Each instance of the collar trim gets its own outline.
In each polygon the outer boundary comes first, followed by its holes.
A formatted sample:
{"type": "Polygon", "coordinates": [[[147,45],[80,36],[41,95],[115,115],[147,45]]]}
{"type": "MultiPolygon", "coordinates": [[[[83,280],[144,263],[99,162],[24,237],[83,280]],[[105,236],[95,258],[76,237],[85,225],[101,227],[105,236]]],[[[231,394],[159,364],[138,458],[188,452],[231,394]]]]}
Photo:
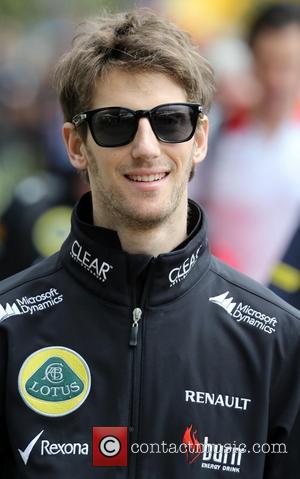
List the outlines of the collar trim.
{"type": "Polygon", "coordinates": [[[67,270],[86,288],[91,290],[104,299],[122,305],[132,306],[133,291],[139,288],[140,278],[147,276],[147,269],[151,262],[152,281],[148,291],[147,306],[156,306],[173,300],[185,294],[200,278],[209,269],[210,257],[206,233],[207,229],[206,218],[203,212],[195,202],[189,200],[190,233],[187,239],[171,252],[162,254],[155,258],[147,255],[135,254],[130,254],[122,250],[118,236],[116,232],[101,227],[97,227],[88,222],[92,216],[92,206],[90,192],[82,197],[72,213],[71,231],[61,250],[62,260],[67,270]]]}

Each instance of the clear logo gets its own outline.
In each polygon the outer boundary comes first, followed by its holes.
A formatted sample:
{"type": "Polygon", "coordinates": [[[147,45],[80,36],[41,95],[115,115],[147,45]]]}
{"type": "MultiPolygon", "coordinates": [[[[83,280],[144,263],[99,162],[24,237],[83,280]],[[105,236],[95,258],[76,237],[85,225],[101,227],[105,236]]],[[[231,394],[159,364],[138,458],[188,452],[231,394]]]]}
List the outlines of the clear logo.
{"type": "Polygon", "coordinates": [[[76,240],[75,240],[72,245],[70,253],[71,257],[77,262],[85,269],[99,280],[103,282],[107,281],[107,275],[110,270],[114,267],[103,260],[102,264],[98,257],[93,257],[91,253],[84,249],[82,245],[76,240]]]}
{"type": "Polygon", "coordinates": [[[199,256],[199,252],[201,248],[201,245],[199,248],[178,267],[174,268],[170,271],[169,276],[170,287],[174,286],[184,280],[188,275],[196,264],[199,256]]]}

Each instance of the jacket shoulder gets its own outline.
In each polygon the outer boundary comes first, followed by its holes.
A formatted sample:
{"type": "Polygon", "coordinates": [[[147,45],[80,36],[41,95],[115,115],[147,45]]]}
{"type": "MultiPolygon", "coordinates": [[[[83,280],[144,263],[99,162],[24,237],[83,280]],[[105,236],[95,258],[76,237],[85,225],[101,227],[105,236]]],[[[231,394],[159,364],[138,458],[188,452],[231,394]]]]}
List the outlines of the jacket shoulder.
{"type": "Polygon", "coordinates": [[[55,253],[55,254],[49,257],[42,260],[30,267],[5,279],[0,282],[0,297],[20,287],[33,281],[47,277],[53,274],[61,268],[60,258],[59,253],[55,253]]]}
{"type": "Polygon", "coordinates": [[[268,306],[276,310],[280,310],[297,319],[300,320],[300,311],[295,308],[282,299],[265,286],[259,283],[253,279],[238,271],[232,268],[215,257],[212,257],[211,266],[211,271],[227,284],[229,289],[231,285],[230,293],[236,292],[240,295],[238,296],[245,301],[250,300],[258,305],[264,305],[268,304],[268,306]]]}

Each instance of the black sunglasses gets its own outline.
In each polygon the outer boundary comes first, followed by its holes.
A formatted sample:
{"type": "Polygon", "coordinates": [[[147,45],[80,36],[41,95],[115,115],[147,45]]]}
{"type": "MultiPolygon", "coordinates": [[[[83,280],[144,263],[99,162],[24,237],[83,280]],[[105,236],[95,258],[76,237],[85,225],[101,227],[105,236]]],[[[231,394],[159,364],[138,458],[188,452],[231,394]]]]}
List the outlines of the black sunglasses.
{"type": "Polygon", "coordinates": [[[203,110],[201,104],[187,103],[170,103],[157,106],[150,110],[133,110],[121,107],[106,107],[88,111],[78,114],[72,119],[72,123],[78,128],[83,122],[87,121],[94,141],[100,146],[105,147],[116,147],[125,145],[133,141],[138,128],[138,123],[140,118],[144,117],[148,118],[154,133],[158,140],[169,143],[180,143],[190,140],[194,134],[197,124],[198,116],[203,114],[203,110]]]}

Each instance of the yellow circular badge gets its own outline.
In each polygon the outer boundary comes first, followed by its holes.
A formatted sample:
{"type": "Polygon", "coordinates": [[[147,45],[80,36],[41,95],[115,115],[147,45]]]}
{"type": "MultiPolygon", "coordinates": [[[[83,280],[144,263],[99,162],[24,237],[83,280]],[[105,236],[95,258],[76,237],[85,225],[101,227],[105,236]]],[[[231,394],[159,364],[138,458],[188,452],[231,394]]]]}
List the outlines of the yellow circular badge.
{"type": "Polygon", "coordinates": [[[91,385],[91,377],[89,368],[86,362],[79,354],[72,350],[61,346],[54,346],[41,349],[31,354],[24,362],[20,370],[18,380],[18,386],[20,394],[26,405],[39,414],[52,417],[64,416],[74,411],[80,407],[87,397],[89,393],[91,385]]]}
{"type": "Polygon", "coordinates": [[[32,233],[32,239],[35,247],[39,254],[44,257],[49,256],[59,250],[63,242],[69,234],[70,228],[70,221],[72,209],[66,206],[57,206],[47,210],[41,214],[34,225],[32,233]]]}

